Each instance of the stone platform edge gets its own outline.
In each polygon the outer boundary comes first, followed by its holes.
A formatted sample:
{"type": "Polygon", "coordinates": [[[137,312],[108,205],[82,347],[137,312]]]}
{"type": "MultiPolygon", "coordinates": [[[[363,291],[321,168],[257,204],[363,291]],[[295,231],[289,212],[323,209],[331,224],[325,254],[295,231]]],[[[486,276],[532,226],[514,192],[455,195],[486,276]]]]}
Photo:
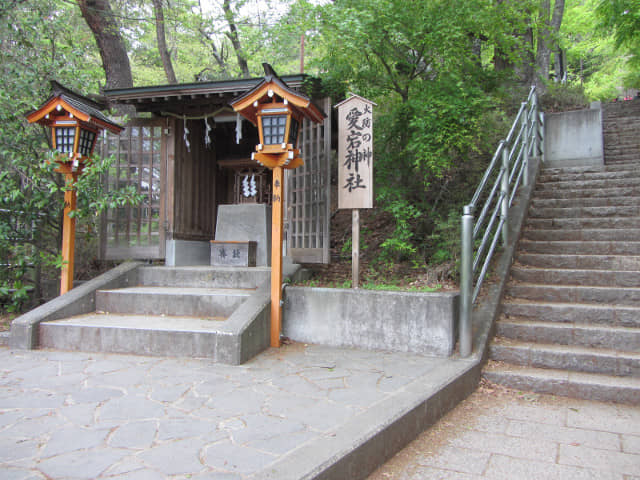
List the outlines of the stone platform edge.
{"type": "Polygon", "coordinates": [[[95,311],[95,298],[97,290],[119,288],[137,284],[138,280],[138,268],[143,264],[139,262],[126,262],[91,280],[86,282],[63,295],[57,297],[14,319],[11,325],[11,333],[9,341],[10,348],[28,350],[37,348],[39,342],[38,327],[41,322],[57,320],[95,311]]]}
{"type": "Polygon", "coordinates": [[[510,268],[513,262],[517,243],[531,200],[540,168],[541,157],[531,157],[529,163],[529,185],[521,188],[514,200],[510,213],[508,241],[497,260],[494,271],[497,281],[489,287],[487,295],[482,297],[472,314],[474,334],[474,351],[468,359],[461,359],[454,355],[442,370],[430,373],[413,382],[402,391],[349,421],[326,437],[302,446],[250,478],[255,480],[363,480],[402,449],[474,391],[479,383],[488,355],[489,342],[493,333],[510,268]],[[425,388],[427,381],[434,387],[425,388]]]}
{"type": "MultiPolygon", "coordinates": [[[[39,345],[39,326],[41,322],[58,320],[95,311],[96,290],[120,288],[137,285],[140,279],[139,268],[145,264],[141,262],[126,262],[103,274],[36,308],[13,320],[8,343],[10,348],[20,350],[36,349],[39,345]]],[[[270,280],[266,280],[240,305],[222,325],[216,336],[216,344],[214,361],[225,364],[238,365],[246,362],[267,348],[270,342],[270,280]]],[[[286,263],[283,268],[284,275],[297,281],[305,272],[298,264],[286,263]]]]}

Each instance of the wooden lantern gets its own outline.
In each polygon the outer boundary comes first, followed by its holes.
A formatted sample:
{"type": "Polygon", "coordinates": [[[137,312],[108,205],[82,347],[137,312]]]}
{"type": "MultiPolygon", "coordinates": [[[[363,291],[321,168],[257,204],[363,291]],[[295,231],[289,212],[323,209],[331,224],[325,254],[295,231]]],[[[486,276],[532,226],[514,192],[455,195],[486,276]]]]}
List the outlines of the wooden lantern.
{"type": "Polygon", "coordinates": [[[94,150],[97,138],[102,130],[106,129],[116,134],[120,133],[124,128],[107,119],[100,111],[100,105],[62,86],[56,82],[52,82],[53,93],[41,107],[27,115],[28,123],[36,123],[50,128],[52,144],[57,153],[55,160],[58,165],[57,171],[65,175],[66,184],[62,250],[63,262],[60,293],[64,294],[73,287],[73,275],[75,240],[75,218],[69,214],[76,209],[76,192],[74,186],[77,179],[94,150]]]}
{"type": "Polygon", "coordinates": [[[320,124],[325,118],[324,113],[313,104],[310,98],[289,88],[277,75],[269,64],[263,64],[265,71],[265,79],[251,90],[230,103],[233,109],[258,128],[260,142],[251,158],[258,163],[273,170],[272,205],[271,303],[271,346],[279,348],[282,319],[282,254],[283,232],[284,169],[294,169],[303,164],[297,144],[301,125],[304,118],[320,124]]]}

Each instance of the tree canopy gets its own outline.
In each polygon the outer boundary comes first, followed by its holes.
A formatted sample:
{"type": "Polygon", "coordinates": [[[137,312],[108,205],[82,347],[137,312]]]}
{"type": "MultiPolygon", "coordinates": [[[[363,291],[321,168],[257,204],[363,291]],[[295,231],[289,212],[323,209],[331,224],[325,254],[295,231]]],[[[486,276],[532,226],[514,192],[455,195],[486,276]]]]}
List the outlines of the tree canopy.
{"type": "MultiPolygon", "coordinates": [[[[378,205],[395,219],[396,230],[383,246],[381,261],[391,262],[403,258],[419,262],[455,259],[458,211],[509,120],[512,110],[532,82],[556,96],[570,94],[583,99],[614,99],[624,87],[640,87],[640,0],[426,0],[418,2],[407,0],[316,0],[5,0],[0,7],[0,181],[0,264],[9,257],[40,266],[57,255],[63,186],[45,162],[50,139],[42,129],[26,125],[23,116],[48,96],[48,79],[55,79],[83,94],[98,94],[105,88],[261,76],[263,61],[268,61],[281,73],[306,72],[322,78],[325,89],[336,99],[352,90],[379,103],[376,120],[376,176],[378,205]]],[[[108,196],[88,180],[85,212],[94,212],[112,203],[136,200],[125,192],[108,196]]],[[[0,277],[0,288],[19,291],[27,281],[22,270],[7,270],[0,277]]],[[[95,180],[104,164],[96,163],[95,180]]]]}

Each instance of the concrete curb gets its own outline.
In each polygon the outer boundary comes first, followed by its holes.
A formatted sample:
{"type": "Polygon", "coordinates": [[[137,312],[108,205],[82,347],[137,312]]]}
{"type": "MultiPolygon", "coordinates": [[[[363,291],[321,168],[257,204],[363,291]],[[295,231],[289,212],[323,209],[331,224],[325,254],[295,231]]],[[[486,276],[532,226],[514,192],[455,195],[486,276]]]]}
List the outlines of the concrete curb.
{"type": "Polygon", "coordinates": [[[137,284],[137,272],[142,263],[138,262],[127,262],[71,290],[67,293],[52,300],[22,315],[14,320],[11,325],[11,336],[8,345],[13,349],[33,349],[38,347],[38,326],[40,322],[60,319],[95,311],[95,294],[97,290],[123,287],[137,284]]]}
{"type": "Polygon", "coordinates": [[[474,331],[474,353],[467,359],[452,358],[441,372],[432,372],[411,383],[404,391],[381,403],[349,421],[329,436],[303,446],[251,478],[258,480],[363,480],[379,466],[388,460],[475,390],[480,380],[483,366],[488,356],[489,342],[497,318],[509,271],[514,258],[516,244],[530,204],[540,167],[540,157],[532,157],[530,161],[530,183],[519,192],[510,211],[509,233],[508,244],[504,247],[494,270],[498,281],[489,287],[488,294],[481,299],[483,303],[474,309],[472,316],[474,331]]]}
{"type": "Polygon", "coordinates": [[[347,422],[340,428],[321,439],[301,447],[251,478],[258,480],[356,480],[366,478],[380,465],[390,458],[475,390],[480,373],[477,363],[459,360],[454,363],[448,363],[436,376],[432,371],[409,384],[401,393],[381,402],[347,422]],[[425,391],[425,384],[430,385],[425,391]]]}

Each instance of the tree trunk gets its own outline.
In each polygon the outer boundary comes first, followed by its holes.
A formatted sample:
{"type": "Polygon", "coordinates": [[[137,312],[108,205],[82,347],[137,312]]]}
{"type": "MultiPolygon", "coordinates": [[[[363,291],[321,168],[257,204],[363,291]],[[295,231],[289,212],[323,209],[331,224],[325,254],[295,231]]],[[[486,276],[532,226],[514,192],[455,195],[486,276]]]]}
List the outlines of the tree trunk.
{"type": "Polygon", "coordinates": [[[565,0],[555,0],[552,16],[551,13],[550,0],[542,0],[540,10],[540,21],[541,29],[538,40],[538,45],[536,59],[537,74],[536,77],[536,85],[539,91],[543,92],[547,89],[545,84],[549,79],[551,52],[558,50],[558,35],[564,12],[565,0]]]}
{"type": "Polygon", "coordinates": [[[131,69],[127,51],[118,26],[115,21],[113,13],[108,0],[77,0],[83,17],[92,31],[99,49],[106,77],[106,89],[131,88],[133,84],[131,69]]]}
{"type": "Polygon", "coordinates": [[[230,0],[224,0],[223,5],[223,9],[229,28],[227,35],[231,42],[235,52],[242,76],[245,78],[249,78],[249,70],[247,60],[242,50],[236,25],[234,15],[231,9],[230,0]]]}
{"type": "Polygon", "coordinates": [[[173,67],[171,57],[166,44],[165,25],[162,0],[153,0],[153,4],[155,17],[157,43],[159,52],[167,79],[170,84],[176,84],[177,82],[176,76],[173,67]]]}

